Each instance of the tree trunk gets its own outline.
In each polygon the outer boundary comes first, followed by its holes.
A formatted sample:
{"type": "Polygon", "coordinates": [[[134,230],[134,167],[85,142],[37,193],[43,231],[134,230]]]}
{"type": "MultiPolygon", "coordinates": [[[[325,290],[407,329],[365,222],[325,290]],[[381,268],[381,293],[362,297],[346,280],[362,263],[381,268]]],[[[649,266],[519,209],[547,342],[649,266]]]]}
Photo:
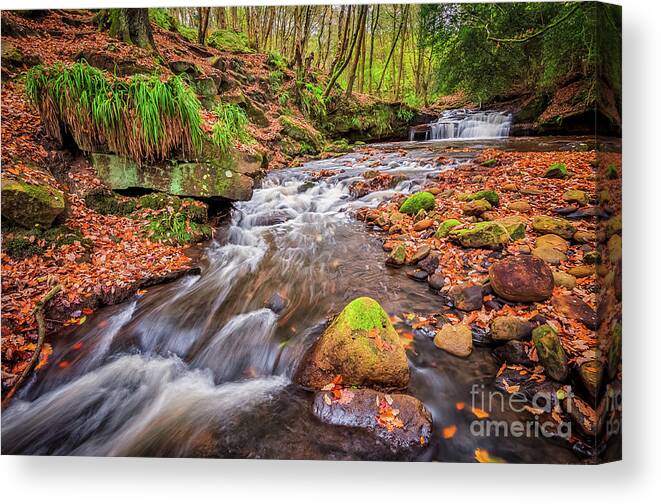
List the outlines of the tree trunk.
{"type": "Polygon", "coordinates": [[[364,10],[361,11],[358,20],[356,28],[358,35],[357,47],[349,73],[346,92],[346,97],[350,97],[352,93],[359,61],[364,38],[366,21],[367,6],[365,6],[364,10]]]}
{"type": "Polygon", "coordinates": [[[132,44],[145,49],[155,49],[152,30],[149,20],[147,8],[138,8],[134,9],[108,9],[110,24],[110,28],[109,32],[111,36],[119,39],[127,43],[132,44]]]}
{"type": "Polygon", "coordinates": [[[198,7],[198,43],[201,45],[205,45],[205,43],[208,27],[209,21],[210,7],[198,7]]]}
{"type": "Polygon", "coordinates": [[[374,43],[375,33],[378,27],[378,23],[380,10],[380,4],[376,4],[376,13],[372,23],[371,34],[370,49],[368,71],[369,82],[368,87],[368,92],[371,96],[372,93],[373,81],[373,65],[374,43]]]}

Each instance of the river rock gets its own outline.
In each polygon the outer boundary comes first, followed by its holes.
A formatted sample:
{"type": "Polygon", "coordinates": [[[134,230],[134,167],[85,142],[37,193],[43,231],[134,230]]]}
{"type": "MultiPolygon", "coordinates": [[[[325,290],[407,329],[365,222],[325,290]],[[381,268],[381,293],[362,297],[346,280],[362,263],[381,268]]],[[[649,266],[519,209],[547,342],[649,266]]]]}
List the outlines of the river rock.
{"type": "Polygon", "coordinates": [[[445,276],[441,273],[435,273],[428,276],[427,280],[430,287],[435,290],[439,290],[442,289],[445,283],[445,276]]]}
{"type": "Polygon", "coordinates": [[[527,346],[524,342],[513,340],[512,341],[508,341],[504,344],[497,347],[492,351],[492,355],[496,358],[498,362],[513,365],[521,365],[534,367],[534,363],[528,355],[527,346]]]}
{"type": "Polygon", "coordinates": [[[431,193],[422,191],[408,197],[402,204],[399,209],[400,212],[411,215],[416,215],[420,210],[424,210],[428,211],[434,209],[436,202],[434,197],[431,193]]]}
{"type": "Polygon", "coordinates": [[[509,240],[509,234],[503,225],[493,221],[479,222],[468,229],[454,230],[450,233],[450,237],[465,247],[472,248],[485,248],[498,249],[503,247],[509,240]]]}
{"type": "Polygon", "coordinates": [[[391,323],[387,314],[378,302],[368,297],[361,297],[350,302],[334,320],[316,343],[299,377],[300,382],[303,386],[319,389],[331,382],[336,375],[341,375],[345,386],[374,386],[386,388],[405,388],[409,380],[409,369],[406,354],[399,337],[391,323]]]}
{"type": "Polygon", "coordinates": [[[528,302],[543,301],[551,297],[554,285],[552,270],[544,261],[536,257],[525,255],[508,257],[492,265],[489,270],[489,275],[491,286],[497,295],[508,300],[518,302],[528,302]]]}
{"type": "Polygon", "coordinates": [[[520,201],[515,201],[509,204],[507,208],[512,211],[520,212],[523,213],[527,213],[531,211],[532,209],[531,204],[524,200],[518,200],[520,201]]]}
{"type": "Polygon", "coordinates": [[[498,316],[491,321],[491,336],[494,341],[504,341],[526,339],[530,337],[533,329],[533,324],[526,320],[515,316],[498,316]]]}
{"type": "Polygon", "coordinates": [[[516,184],[514,183],[506,183],[500,187],[501,190],[505,192],[517,192],[518,188],[516,184]]]}
{"type": "Polygon", "coordinates": [[[526,220],[520,216],[515,215],[511,215],[494,221],[502,225],[507,231],[511,240],[516,241],[525,238],[526,220]]]}
{"type": "Polygon", "coordinates": [[[586,434],[589,438],[594,439],[597,434],[599,422],[598,421],[598,416],[594,410],[589,404],[573,394],[569,394],[563,402],[564,410],[568,413],[572,420],[572,425],[578,426],[582,432],[586,434]]]}
{"type": "Polygon", "coordinates": [[[427,280],[428,274],[427,272],[421,269],[413,269],[415,270],[410,270],[406,271],[406,275],[410,278],[416,281],[423,282],[427,280]]]}
{"type": "Polygon", "coordinates": [[[410,264],[415,264],[424,259],[428,256],[431,250],[431,246],[424,244],[418,247],[414,253],[411,257],[409,261],[410,264]]]}
{"type": "Polygon", "coordinates": [[[445,324],[437,333],[434,339],[435,346],[453,355],[461,357],[468,357],[472,351],[472,333],[471,329],[468,325],[462,324],[453,325],[449,324],[445,324]]]}
{"type": "Polygon", "coordinates": [[[547,263],[553,265],[557,265],[566,260],[567,256],[562,252],[550,247],[539,247],[532,250],[532,255],[539,258],[543,260],[547,263]]]}
{"type": "Polygon", "coordinates": [[[561,344],[560,338],[555,330],[550,326],[545,324],[533,330],[532,335],[532,340],[537,350],[538,356],[545,369],[547,376],[554,380],[562,382],[567,378],[569,370],[567,357],[561,344]]]}
{"type": "Polygon", "coordinates": [[[404,265],[406,261],[406,246],[403,244],[399,244],[391,252],[386,260],[386,264],[393,267],[400,267],[404,265]]]}
{"type": "Polygon", "coordinates": [[[413,229],[418,232],[423,231],[429,228],[434,224],[433,220],[429,219],[422,219],[414,224],[413,229]]]}
{"type": "Polygon", "coordinates": [[[55,219],[65,211],[65,200],[64,193],[53,184],[27,182],[19,178],[10,178],[3,172],[1,187],[1,197],[2,203],[1,208],[2,216],[16,224],[28,228],[33,228],[37,225],[44,227],[50,227],[55,219]]]}
{"type": "Polygon", "coordinates": [[[583,260],[585,264],[592,264],[594,265],[601,264],[602,260],[601,255],[598,251],[590,251],[586,253],[585,253],[583,257],[583,260]]]}
{"type": "Polygon", "coordinates": [[[315,394],[312,413],[321,421],[331,425],[367,429],[373,432],[388,444],[394,452],[419,450],[429,443],[432,429],[432,417],[422,402],[412,396],[403,394],[384,394],[371,389],[342,389],[337,399],[329,392],[320,391],[315,394]]]}
{"type": "Polygon", "coordinates": [[[448,236],[452,230],[452,229],[461,224],[461,222],[455,219],[447,219],[440,224],[435,234],[435,238],[444,238],[448,236]]]}
{"type": "Polygon", "coordinates": [[[608,257],[611,264],[614,264],[621,260],[622,254],[622,239],[620,235],[614,234],[609,239],[607,244],[608,252],[608,257]]]}
{"type": "Polygon", "coordinates": [[[577,278],[583,278],[591,276],[595,274],[596,270],[594,265],[580,265],[570,268],[568,271],[568,273],[577,278]]]}
{"type": "Polygon", "coordinates": [[[569,203],[575,203],[581,206],[585,206],[588,202],[588,197],[587,193],[581,190],[573,189],[565,192],[562,196],[563,200],[569,203]]]}
{"type": "Polygon", "coordinates": [[[423,259],[418,262],[417,266],[431,275],[436,271],[439,265],[440,261],[440,253],[435,251],[433,253],[431,252],[423,259]]]}
{"type": "Polygon", "coordinates": [[[491,209],[492,205],[486,200],[482,199],[477,199],[479,200],[470,201],[464,204],[463,209],[463,214],[471,216],[478,216],[491,209]]]}
{"type": "Polygon", "coordinates": [[[535,243],[535,248],[545,248],[543,247],[551,248],[563,253],[567,252],[569,245],[567,241],[561,237],[557,235],[553,234],[547,234],[536,238],[535,243]]]}
{"type": "Polygon", "coordinates": [[[561,294],[553,297],[552,303],[556,311],[560,314],[568,318],[576,320],[582,323],[587,327],[591,329],[596,329],[597,325],[597,318],[595,310],[591,308],[588,304],[578,297],[570,294],[561,294]]]}
{"type": "Polygon", "coordinates": [[[271,297],[267,303],[266,307],[276,313],[281,313],[287,306],[289,302],[286,298],[279,293],[275,292],[271,297]]]}
{"type": "Polygon", "coordinates": [[[243,201],[252,198],[253,179],[240,171],[251,169],[240,165],[262,164],[255,161],[249,161],[247,157],[240,154],[225,156],[215,162],[175,162],[165,165],[139,165],[132,160],[115,155],[92,153],[91,160],[99,178],[114,190],[137,189],[149,189],[179,196],[209,198],[220,198],[232,201],[243,201]]]}
{"type": "Polygon", "coordinates": [[[568,172],[565,163],[554,163],[547,169],[544,175],[545,178],[564,179],[568,177],[568,172]]]}
{"type": "Polygon", "coordinates": [[[554,234],[566,239],[571,239],[576,230],[570,222],[565,219],[546,216],[536,216],[533,219],[532,225],[535,232],[542,234],[554,234]]]}
{"type": "Polygon", "coordinates": [[[474,193],[467,196],[465,200],[469,201],[486,200],[493,207],[499,207],[499,197],[498,193],[492,190],[483,190],[474,193]]]}
{"type": "Polygon", "coordinates": [[[596,243],[596,233],[593,231],[585,231],[579,230],[574,234],[573,239],[578,243],[596,243]]]}
{"type": "Polygon", "coordinates": [[[596,399],[600,388],[604,373],[604,368],[602,363],[597,360],[591,360],[580,365],[577,370],[580,381],[592,399],[596,399]]]}
{"type": "Polygon", "coordinates": [[[556,286],[565,288],[571,290],[575,288],[576,284],[576,277],[568,273],[560,271],[554,271],[553,274],[554,283],[556,286]]]}
{"type": "Polygon", "coordinates": [[[451,288],[448,294],[457,309],[468,312],[482,309],[483,303],[483,294],[482,287],[478,285],[456,285],[451,288]]]}

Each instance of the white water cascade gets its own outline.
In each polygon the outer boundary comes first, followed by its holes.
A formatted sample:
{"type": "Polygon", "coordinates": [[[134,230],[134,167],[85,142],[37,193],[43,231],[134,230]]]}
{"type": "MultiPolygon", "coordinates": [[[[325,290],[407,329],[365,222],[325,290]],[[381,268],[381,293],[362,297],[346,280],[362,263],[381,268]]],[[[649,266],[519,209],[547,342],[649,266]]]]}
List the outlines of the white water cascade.
{"type": "MultiPolygon", "coordinates": [[[[456,139],[470,139],[499,138],[509,136],[512,119],[512,114],[493,111],[484,111],[464,109],[454,109],[443,112],[437,121],[430,123],[424,132],[425,140],[456,139]]],[[[410,129],[410,140],[416,140],[420,133],[419,129],[410,129]]]]}

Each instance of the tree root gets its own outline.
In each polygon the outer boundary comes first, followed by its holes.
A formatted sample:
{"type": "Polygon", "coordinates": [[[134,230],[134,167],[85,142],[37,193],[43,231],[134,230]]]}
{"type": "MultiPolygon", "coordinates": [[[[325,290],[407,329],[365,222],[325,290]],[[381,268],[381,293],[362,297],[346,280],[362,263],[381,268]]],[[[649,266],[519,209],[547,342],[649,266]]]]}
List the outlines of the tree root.
{"type": "Polygon", "coordinates": [[[28,364],[18,379],[2,400],[1,406],[3,410],[31,372],[39,358],[46,334],[46,324],[43,312],[46,304],[51,300],[62,290],[62,286],[58,284],[47,293],[44,296],[35,307],[32,312],[37,322],[38,330],[38,339],[36,347],[28,364]]]}

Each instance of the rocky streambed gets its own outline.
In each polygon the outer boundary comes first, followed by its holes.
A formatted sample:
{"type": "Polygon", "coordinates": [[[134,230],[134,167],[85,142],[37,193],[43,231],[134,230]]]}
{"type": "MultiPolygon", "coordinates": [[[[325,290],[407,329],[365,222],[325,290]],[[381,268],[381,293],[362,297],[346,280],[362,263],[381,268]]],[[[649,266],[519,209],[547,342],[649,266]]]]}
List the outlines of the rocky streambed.
{"type": "MultiPolygon", "coordinates": [[[[84,324],[54,337],[52,356],[3,413],[2,440],[4,453],[158,456],[539,462],[574,463],[595,454],[580,432],[571,439],[530,430],[530,435],[491,435],[483,429],[486,420],[526,426],[540,417],[556,426],[567,419],[567,407],[561,401],[587,401],[558,392],[575,383],[588,384],[580,370],[582,363],[598,367],[585,353],[596,345],[585,339],[585,349],[573,341],[585,336],[575,324],[576,302],[549,302],[557,294],[578,297],[591,286],[581,278],[595,278],[596,264],[588,264],[575,234],[598,231],[590,220],[576,226],[566,247],[551,240],[547,248],[565,254],[555,266],[540,256],[534,240],[556,232],[535,231],[534,211],[559,219],[550,209],[565,191],[544,192],[545,173],[515,166],[522,180],[489,179],[490,169],[517,164],[509,150],[538,152],[543,157],[539,169],[560,151],[572,169],[591,167],[580,155],[582,139],[470,141],[456,144],[400,144],[386,145],[269,174],[247,202],[238,203],[230,221],[208,248],[199,274],[151,288],[126,303],[96,311],[84,324]],[[523,257],[541,272],[532,297],[511,300],[504,289],[488,287],[493,266],[508,257],[523,257]],[[541,388],[552,393],[555,403],[546,412],[537,404],[511,404],[508,399],[515,391],[534,396],[541,388]],[[545,348],[556,358],[562,349],[557,376],[546,373],[545,348]],[[434,203],[410,204],[402,208],[407,196],[428,191],[434,203]],[[562,282],[569,283],[581,284],[565,292],[555,291],[562,282]],[[471,197],[482,190],[498,194],[497,204],[490,195],[471,197]],[[567,270],[589,266],[588,277],[567,270]],[[521,211],[505,210],[518,201],[521,211]],[[503,403],[484,403],[489,396],[503,403]],[[514,213],[522,220],[506,220],[514,213]]],[[[617,381],[618,368],[602,367],[593,373],[617,381]]],[[[604,398],[604,380],[600,377],[593,388],[596,398],[604,398]]],[[[587,211],[572,199],[563,206],[577,205],[573,212],[587,211]]],[[[584,179],[589,199],[597,197],[584,179]]],[[[584,315],[595,308],[588,298],[584,315]]]]}

